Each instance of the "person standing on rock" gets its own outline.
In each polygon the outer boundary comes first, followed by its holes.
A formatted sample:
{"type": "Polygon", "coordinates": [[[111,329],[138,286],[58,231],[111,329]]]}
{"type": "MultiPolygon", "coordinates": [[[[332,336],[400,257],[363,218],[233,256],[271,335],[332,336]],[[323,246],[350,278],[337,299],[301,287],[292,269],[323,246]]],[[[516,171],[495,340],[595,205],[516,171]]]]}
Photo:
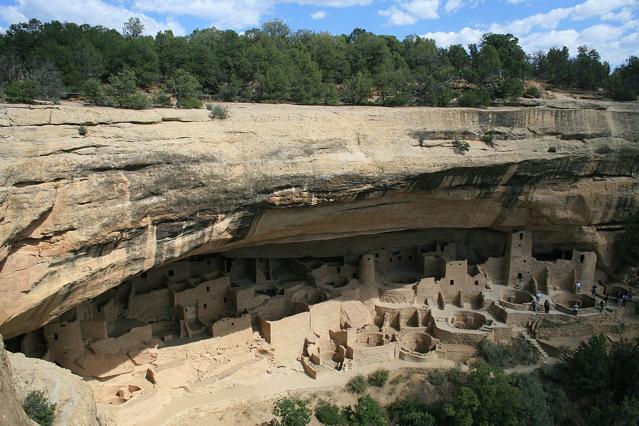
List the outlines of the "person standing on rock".
{"type": "Polygon", "coordinates": [[[578,305],[577,303],[573,305],[573,315],[577,316],[578,315],[579,305],[579,303],[578,305]]]}
{"type": "Polygon", "coordinates": [[[547,298],[544,303],[544,307],[545,313],[549,313],[550,309],[550,304],[547,298]]]}
{"type": "Polygon", "coordinates": [[[542,293],[538,290],[537,290],[535,295],[537,303],[540,303],[540,301],[542,293]]]}
{"type": "Polygon", "coordinates": [[[576,281],[576,292],[579,293],[581,292],[581,283],[578,279],[578,281],[576,281]]]}
{"type": "Polygon", "coordinates": [[[594,284],[593,283],[592,290],[592,297],[595,297],[596,295],[597,286],[594,284]]]}

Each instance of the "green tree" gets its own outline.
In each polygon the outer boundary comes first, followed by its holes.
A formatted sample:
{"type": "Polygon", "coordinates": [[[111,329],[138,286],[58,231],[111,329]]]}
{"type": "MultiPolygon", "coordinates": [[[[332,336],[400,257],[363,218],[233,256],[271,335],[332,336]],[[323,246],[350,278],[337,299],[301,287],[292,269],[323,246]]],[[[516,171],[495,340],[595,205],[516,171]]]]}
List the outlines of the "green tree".
{"type": "Polygon", "coordinates": [[[177,106],[183,108],[201,108],[202,103],[198,96],[200,93],[201,86],[197,79],[190,73],[180,68],[178,68],[166,82],[163,87],[164,90],[177,98],[177,106]]]}
{"type": "Polygon", "coordinates": [[[343,96],[346,102],[352,104],[364,104],[368,102],[373,86],[373,82],[371,78],[359,72],[355,76],[351,77],[345,84],[343,91],[343,96]]]}
{"type": "Polygon", "coordinates": [[[387,426],[387,422],[382,410],[378,403],[369,395],[366,395],[359,397],[355,407],[349,407],[344,411],[349,425],[354,426],[387,426]]]}
{"type": "Polygon", "coordinates": [[[109,77],[109,83],[107,87],[107,93],[111,98],[114,105],[121,108],[136,109],[144,109],[150,107],[150,102],[147,96],[137,88],[135,74],[129,70],[124,70],[119,73],[109,77]]]}
{"type": "Polygon", "coordinates": [[[436,421],[433,415],[428,411],[428,407],[426,405],[411,399],[407,400],[403,399],[395,402],[388,407],[389,416],[394,424],[398,424],[404,426],[436,426],[436,421]]]}
{"type": "Polygon", "coordinates": [[[304,401],[297,399],[285,398],[276,402],[273,411],[274,415],[280,418],[279,421],[274,421],[275,426],[304,426],[310,423],[311,417],[311,413],[304,401]]]}
{"type": "Polygon", "coordinates": [[[85,98],[90,104],[97,105],[104,105],[108,104],[108,100],[105,93],[103,86],[99,80],[93,79],[89,79],[84,82],[82,89],[85,98]]]}
{"type": "Polygon", "coordinates": [[[32,102],[41,95],[40,89],[37,82],[34,80],[24,80],[20,81],[12,81],[5,89],[5,97],[8,102],[19,103],[30,103],[32,102]]]}
{"type": "Polygon", "coordinates": [[[138,17],[130,17],[127,22],[123,24],[122,34],[126,37],[137,37],[141,36],[144,30],[144,25],[138,17]]]}

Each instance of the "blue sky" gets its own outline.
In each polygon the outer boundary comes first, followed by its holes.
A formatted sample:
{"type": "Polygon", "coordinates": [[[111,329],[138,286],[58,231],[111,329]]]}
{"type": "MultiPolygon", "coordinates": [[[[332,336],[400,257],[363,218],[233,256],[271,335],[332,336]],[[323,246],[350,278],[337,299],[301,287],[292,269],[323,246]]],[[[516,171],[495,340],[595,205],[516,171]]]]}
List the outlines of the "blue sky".
{"type": "Polygon", "coordinates": [[[597,49],[603,58],[615,65],[620,64],[630,55],[639,55],[639,0],[195,0],[191,1],[173,0],[0,0],[0,30],[6,29],[10,24],[34,18],[44,21],[56,20],[107,26],[119,29],[129,16],[140,16],[149,35],[168,28],[181,35],[190,33],[193,29],[214,26],[221,29],[233,29],[239,32],[259,26],[266,20],[282,18],[291,28],[349,34],[353,28],[359,27],[380,34],[392,34],[401,39],[410,34],[433,38],[442,46],[458,43],[465,45],[477,41],[484,32],[509,32],[518,36],[523,47],[529,52],[565,45],[575,52],[577,46],[584,44],[597,49]]]}

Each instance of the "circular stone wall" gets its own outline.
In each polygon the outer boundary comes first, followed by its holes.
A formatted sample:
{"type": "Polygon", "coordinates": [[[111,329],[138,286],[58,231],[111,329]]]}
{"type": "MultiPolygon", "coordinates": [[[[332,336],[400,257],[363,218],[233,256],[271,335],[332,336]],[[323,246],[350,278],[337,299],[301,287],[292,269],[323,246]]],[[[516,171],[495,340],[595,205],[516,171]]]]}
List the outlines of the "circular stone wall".
{"type": "Polygon", "coordinates": [[[558,294],[552,297],[553,302],[554,302],[557,309],[567,313],[571,313],[574,305],[578,304],[580,309],[594,308],[596,304],[596,299],[588,295],[584,294],[575,294],[566,292],[564,293],[558,294]]]}
{"type": "Polygon", "coordinates": [[[510,303],[515,304],[524,304],[532,302],[533,296],[527,292],[521,290],[513,289],[506,289],[501,293],[500,300],[510,303]]]}
{"type": "Polygon", "coordinates": [[[449,316],[449,321],[450,325],[454,327],[459,329],[472,330],[476,330],[480,328],[484,325],[486,321],[485,317],[481,314],[476,312],[468,311],[458,311],[449,316]]]}
{"type": "Polygon", "coordinates": [[[435,347],[432,337],[426,333],[420,332],[416,332],[412,333],[409,333],[404,336],[402,340],[402,349],[408,351],[423,354],[433,350],[435,347]]]}
{"type": "Polygon", "coordinates": [[[420,276],[415,273],[396,273],[398,274],[393,274],[386,277],[385,280],[388,284],[393,285],[400,285],[417,284],[420,280],[420,276]]]}

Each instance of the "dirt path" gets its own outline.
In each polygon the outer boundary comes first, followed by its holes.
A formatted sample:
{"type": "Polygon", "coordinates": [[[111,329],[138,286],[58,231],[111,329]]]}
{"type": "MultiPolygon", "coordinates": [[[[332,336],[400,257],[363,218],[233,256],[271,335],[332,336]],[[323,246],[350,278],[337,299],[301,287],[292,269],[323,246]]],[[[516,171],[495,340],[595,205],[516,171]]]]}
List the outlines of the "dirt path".
{"type": "Polygon", "coordinates": [[[161,408],[153,418],[139,423],[133,423],[137,426],[155,426],[166,425],[179,416],[187,416],[201,406],[205,406],[209,409],[220,406],[232,405],[242,401],[276,397],[287,392],[312,389],[318,389],[344,385],[350,378],[358,374],[366,374],[381,367],[391,370],[409,367],[434,368],[452,367],[453,363],[449,361],[443,361],[435,365],[431,363],[427,365],[419,363],[408,363],[404,361],[396,360],[388,363],[371,365],[346,372],[330,372],[315,380],[298,371],[288,368],[281,372],[277,371],[263,379],[249,385],[235,385],[225,389],[219,389],[206,394],[186,396],[175,399],[168,405],[161,408]]]}

